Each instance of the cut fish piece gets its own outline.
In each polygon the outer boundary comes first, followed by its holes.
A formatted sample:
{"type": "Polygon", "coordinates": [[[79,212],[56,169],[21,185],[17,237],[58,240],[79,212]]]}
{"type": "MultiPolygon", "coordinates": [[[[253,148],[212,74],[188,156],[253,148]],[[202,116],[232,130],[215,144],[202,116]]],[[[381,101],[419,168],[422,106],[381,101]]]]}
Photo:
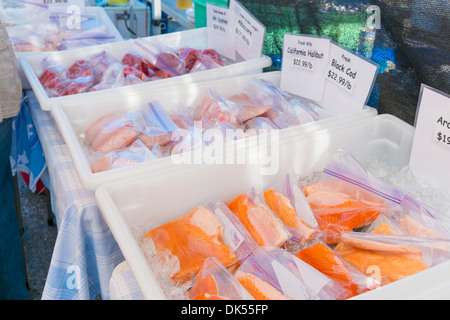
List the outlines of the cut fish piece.
{"type": "Polygon", "coordinates": [[[171,276],[178,283],[183,283],[197,274],[202,267],[205,260],[209,257],[215,257],[225,266],[229,266],[233,264],[237,261],[237,257],[235,253],[229,246],[224,243],[222,238],[223,228],[218,218],[209,210],[203,206],[199,206],[186,215],[156,228],[147,233],[144,237],[152,240],[157,251],[157,255],[162,258],[167,252],[177,257],[179,261],[180,269],[171,276]]]}
{"type": "Polygon", "coordinates": [[[259,246],[271,245],[280,246],[289,239],[290,235],[282,224],[271,211],[262,205],[255,205],[247,194],[243,194],[226,203],[229,208],[238,218],[259,246]]]}
{"type": "Polygon", "coordinates": [[[254,275],[249,273],[238,270],[235,274],[236,279],[240,282],[243,287],[257,300],[292,300],[292,299],[284,295],[270,284],[260,279],[254,275]]]}
{"type": "Polygon", "coordinates": [[[139,133],[132,125],[131,123],[122,117],[117,115],[105,115],[93,123],[85,132],[86,137],[94,149],[101,152],[106,153],[128,146],[135,141],[139,133]]]}
{"type": "Polygon", "coordinates": [[[304,223],[290,203],[289,199],[280,193],[271,189],[264,192],[264,197],[266,203],[269,207],[280,219],[296,237],[299,237],[299,243],[307,242],[313,239],[317,235],[317,231],[304,223]]]}
{"type": "Polygon", "coordinates": [[[346,299],[359,294],[363,292],[363,290],[358,288],[358,286],[351,273],[347,268],[344,263],[331,249],[321,242],[316,242],[316,243],[299,251],[295,256],[307,263],[339,284],[349,291],[348,295],[341,298],[346,299]]]}
{"type": "Polygon", "coordinates": [[[191,300],[195,300],[199,299],[199,297],[208,295],[211,296],[219,296],[219,291],[218,286],[214,277],[212,274],[198,274],[194,279],[194,285],[190,288],[189,293],[189,297],[191,300]]]}
{"type": "Polygon", "coordinates": [[[434,238],[438,238],[442,239],[445,238],[430,229],[425,227],[415,220],[409,216],[405,215],[398,222],[401,227],[409,234],[413,236],[423,237],[434,238]]]}

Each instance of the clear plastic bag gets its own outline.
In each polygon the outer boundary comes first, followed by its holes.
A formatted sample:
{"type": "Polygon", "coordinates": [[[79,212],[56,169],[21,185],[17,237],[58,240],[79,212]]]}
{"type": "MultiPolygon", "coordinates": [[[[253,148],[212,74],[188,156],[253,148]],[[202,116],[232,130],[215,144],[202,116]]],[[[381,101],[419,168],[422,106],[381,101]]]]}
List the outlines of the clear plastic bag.
{"type": "Polygon", "coordinates": [[[33,24],[10,26],[6,27],[14,52],[25,52],[48,51],[56,51],[60,43],[59,31],[56,24],[50,23],[37,23],[33,24]]]}
{"type": "Polygon", "coordinates": [[[130,50],[136,53],[158,69],[172,76],[178,76],[184,74],[186,69],[186,64],[184,60],[180,59],[174,50],[168,47],[161,43],[153,42],[142,40],[135,40],[132,45],[130,50]]]}
{"type": "Polygon", "coordinates": [[[253,187],[250,194],[242,194],[227,202],[226,204],[230,209],[238,218],[259,246],[265,246],[269,245],[278,246],[282,246],[291,236],[291,235],[280,219],[269,209],[262,199],[257,196],[257,190],[253,187]]]}
{"type": "Polygon", "coordinates": [[[323,171],[320,181],[311,185],[303,186],[303,190],[320,226],[322,237],[328,244],[337,244],[340,240],[340,232],[349,231],[366,226],[373,222],[381,212],[387,213],[402,201],[404,193],[391,185],[382,181],[371,174],[353,157],[344,150],[340,149],[335,152],[323,171]]]}
{"type": "Polygon", "coordinates": [[[118,168],[145,162],[157,159],[153,152],[148,149],[143,142],[139,140],[135,140],[130,146],[123,149],[115,150],[110,152],[100,159],[94,163],[91,167],[92,172],[95,173],[106,171],[118,168]]]}
{"type": "Polygon", "coordinates": [[[204,263],[203,267],[195,277],[192,287],[190,288],[188,292],[190,300],[254,300],[254,299],[228,270],[215,258],[207,258],[204,263]]]}

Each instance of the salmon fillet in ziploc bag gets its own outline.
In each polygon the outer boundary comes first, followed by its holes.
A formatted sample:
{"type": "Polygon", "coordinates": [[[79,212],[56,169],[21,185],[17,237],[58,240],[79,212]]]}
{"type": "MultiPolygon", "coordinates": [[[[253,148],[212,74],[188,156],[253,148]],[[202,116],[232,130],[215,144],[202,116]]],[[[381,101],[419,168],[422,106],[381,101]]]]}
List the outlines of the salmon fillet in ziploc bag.
{"type": "Polygon", "coordinates": [[[321,237],[329,244],[337,244],[340,240],[340,232],[349,231],[370,225],[380,213],[384,212],[389,215],[390,211],[403,200],[404,193],[388,183],[382,181],[368,172],[354,157],[344,150],[340,149],[333,154],[323,171],[319,182],[303,186],[303,191],[314,214],[321,230],[321,237]]]}
{"type": "Polygon", "coordinates": [[[318,271],[311,267],[283,249],[270,246],[268,247],[260,247],[254,251],[236,271],[234,275],[246,290],[257,300],[334,300],[346,294],[347,290],[318,271]]]}
{"type": "Polygon", "coordinates": [[[338,299],[347,299],[365,292],[378,286],[378,283],[357,269],[342,258],[330,247],[325,243],[320,240],[315,240],[296,253],[295,256],[331,279],[347,290],[345,294],[341,295],[338,299]]]}
{"type": "Polygon", "coordinates": [[[282,222],[257,195],[255,188],[252,188],[250,194],[242,194],[227,202],[226,204],[243,225],[259,246],[264,246],[271,245],[280,247],[292,236],[282,222]]]}
{"type": "Polygon", "coordinates": [[[199,273],[195,276],[192,287],[188,290],[189,300],[255,300],[248,292],[226,268],[215,258],[206,258],[203,266],[199,273]]]}
{"type": "Polygon", "coordinates": [[[286,174],[284,179],[277,184],[264,190],[260,190],[260,196],[270,209],[274,212],[287,228],[292,235],[289,241],[297,244],[302,245],[316,238],[320,231],[319,226],[311,209],[300,187],[294,174],[286,174]]]}
{"type": "Polygon", "coordinates": [[[450,240],[434,238],[416,237],[407,235],[385,234],[376,229],[371,232],[342,232],[340,243],[335,247],[335,251],[344,259],[350,263],[362,272],[368,275],[379,279],[380,284],[383,285],[402,279],[411,275],[418,273],[438,264],[449,260],[450,256],[450,240]]]}
{"type": "Polygon", "coordinates": [[[168,259],[173,259],[172,267],[165,272],[173,281],[175,285],[181,285],[193,279],[203,266],[205,259],[215,257],[224,267],[232,269],[248,256],[253,249],[257,246],[242,226],[237,223],[234,216],[222,202],[209,202],[195,208],[185,215],[162,225],[156,227],[145,233],[142,239],[147,249],[147,255],[153,263],[162,263],[168,259]]]}

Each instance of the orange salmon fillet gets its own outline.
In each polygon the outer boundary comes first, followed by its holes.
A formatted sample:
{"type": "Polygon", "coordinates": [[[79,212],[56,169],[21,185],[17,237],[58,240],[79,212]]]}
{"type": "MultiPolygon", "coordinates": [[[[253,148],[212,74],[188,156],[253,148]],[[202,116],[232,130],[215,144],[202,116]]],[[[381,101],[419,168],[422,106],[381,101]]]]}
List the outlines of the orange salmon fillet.
{"type": "MultiPolygon", "coordinates": [[[[372,241],[366,241],[358,239],[353,239],[349,241],[349,237],[342,237],[343,242],[339,243],[334,250],[339,253],[342,257],[353,265],[359,270],[369,276],[373,274],[369,272],[371,266],[376,266],[380,271],[380,280],[382,285],[390,283],[408,276],[422,271],[428,268],[423,261],[421,251],[413,247],[397,245],[393,245],[372,241]]],[[[375,233],[396,234],[385,222],[370,233],[375,233]]]]}
{"type": "Polygon", "coordinates": [[[423,226],[419,223],[410,217],[405,215],[399,221],[399,225],[409,234],[413,236],[423,237],[436,238],[445,238],[431,230],[430,229],[423,226]]]}
{"type": "Polygon", "coordinates": [[[194,279],[194,284],[190,289],[188,293],[191,300],[195,300],[199,299],[199,297],[207,295],[215,296],[219,295],[219,291],[218,286],[215,279],[213,275],[209,274],[206,275],[202,274],[198,274],[194,279]]]}
{"type": "Polygon", "coordinates": [[[307,263],[339,284],[349,291],[348,296],[343,298],[348,298],[362,293],[358,289],[358,285],[354,282],[353,277],[340,258],[329,248],[321,242],[318,242],[311,246],[303,249],[296,253],[295,256],[307,263]]]}
{"type": "Polygon", "coordinates": [[[203,206],[199,206],[186,215],[153,229],[143,237],[152,239],[158,255],[164,256],[166,250],[179,259],[180,266],[180,270],[171,277],[178,282],[182,283],[188,280],[198,273],[202,267],[205,259],[209,257],[215,257],[225,266],[231,265],[237,261],[237,257],[235,253],[229,246],[224,243],[222,238],[223,228],[218,218],[210,211],[203,206]]]}
{"type": "Polygon", "coordinates": [[[270,284],[252,274],[238,270],[235,274],[236,278],[243,287],[252,295],[255,300],[292,300],[292,299],[284,295],[270,284]]]}
{"type": "Polygon", "coordinates": [[[261,205],[255,205],[247,194],[243,194],[226,203],[229,208],[238,218],[259,246],[270,245],[280,246],[289,239],[290,235],[285,229],[282,223],[265,207],[261,205]]]}
{"type": "Polygon", "coordinates": [[[264,192],[264,197],[266,203],[269,207],[280,219],[288,228],[296,230],[298,234],[301,238],[299,239],[299,243],[307,242],[313,239],[316,235],[316,230],[310,227],[303,222],[295,210],[292,206],[288,198],[281,194],[271,189],[264,192]]]}

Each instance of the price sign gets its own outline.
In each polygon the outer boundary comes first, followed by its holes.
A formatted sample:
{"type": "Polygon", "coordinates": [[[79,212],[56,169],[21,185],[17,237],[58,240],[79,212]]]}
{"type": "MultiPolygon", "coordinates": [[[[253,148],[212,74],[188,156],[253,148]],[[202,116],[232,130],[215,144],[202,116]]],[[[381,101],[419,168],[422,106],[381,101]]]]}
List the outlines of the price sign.
{"type": "Polygon", "coordinates": [[[328,63],[324,74],[325,82],[321,105],[325,108],[337,114],[347,114],[363,109],[367,101],[375,81],[378,69],[378,65],[373,62],[339,46],[331,42],[328,63]]]}
{"type": "Polygon", "coordinates": [[[248,60],[261,57],[261,55],[264,39],[266,29],[264,25],[257,20],[251,13],[236,0],[230,0],[229,5],[229,9],[233,12],[234,18],[234,28],[236,43],[236,55],[240,57],[240,60],[248,60]]]}
{"type": "Polygon", "coordinates": [[[300,35],[284,34],[282,69],[280,85],[282,89],[288,92],[311,99],[316,101],[320,101],[322,97],[324,84],[325,80],[323,76],[328,62],[328,58],[330,43],[330,39],[323,37],[315,37],[307,35],[300,35]]]}
{"type": "Polygon", "coordinates": [[[235,61],[235,36],[233,32],[234,26],[234,16],[230,10],[226,8],[206,3],[207,17],[207,32],[208,46],[214,49],[221,54],[235,61]]]}
{"type": "Polygon", "coordinates": [[[434,88],[422,84],[416,115],[415,126],[416,127],[409,165],[412,172],[417,176],[428,181],[431,184],[445,191],[450,195],[450,171],[448,168],[450,161],[450,96],[434,88]]]}

